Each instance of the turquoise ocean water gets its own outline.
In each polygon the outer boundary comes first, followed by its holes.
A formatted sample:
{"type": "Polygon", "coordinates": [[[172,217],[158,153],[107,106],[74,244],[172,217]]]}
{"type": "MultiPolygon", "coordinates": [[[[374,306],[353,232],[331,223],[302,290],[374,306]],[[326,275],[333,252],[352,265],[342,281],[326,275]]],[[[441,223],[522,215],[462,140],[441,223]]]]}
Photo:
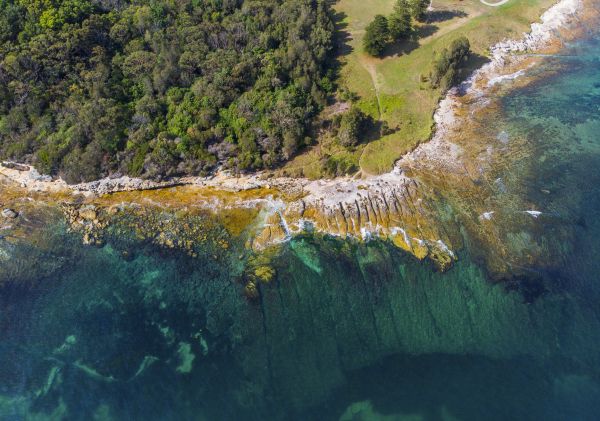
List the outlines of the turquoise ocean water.
{"type": "Polygon", "coordinates": [[[553,264],[520,268],[518,278],[504,283],[491,283],[474,252],[465,247],[456,266],[444,274],[381,241],[360,244],[321,237],[297,237],[285,245],[273,262],[277,278],[262,288],[259,301],[247,301],[239,280],[245,261],[239,257],[244,245],[235,243],[226,251],[206,246],[195,259],[173,251],[168,252],[115,232],[104,247],[84,247],[76,234],[69,233],[58,215],[47,225],[31,232],[42,240],[12,244],[0,238],[0,248],[7,257],[0,272],[0,419],[5,420],[339,420],[594,420],[600,415],[600,41],[591,39],[574,43],[530,72],[538,73],[537,81],[502,98],[501,114],[495,116],[489,136],[505,145],[519,138],[520,154],[507,146],[506,166],[497,170],[502,183],[494,200],[502,202],[504,194],[520,194],[542,212],[532,232],[514,236],[522,242],[539,237],[561,251],[553,264]]]}

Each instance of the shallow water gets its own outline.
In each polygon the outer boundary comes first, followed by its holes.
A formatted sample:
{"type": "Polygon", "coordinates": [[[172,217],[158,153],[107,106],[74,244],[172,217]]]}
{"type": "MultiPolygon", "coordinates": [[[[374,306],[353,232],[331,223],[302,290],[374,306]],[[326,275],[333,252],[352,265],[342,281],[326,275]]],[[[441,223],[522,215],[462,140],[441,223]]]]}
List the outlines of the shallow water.
{"type": "Polygon", "coordinates": [[[454,268],[444,274],[383,242],[363,244],[323,237],[301,236],[284,245],[272,262],[276,275],[255,301],[245,298],[241,279],[246,262],[241,241],[224,250],[216,244],[223,233],[213,225],[205,248],[194,258],[142,242],[126,231],[115,233],[102,248],[82,246],[80,237],[68,231],[58,215],[49,215],[48,222],[31,228],[29,240],[13,244],[0,239],[1,249],[11,257],[0,268],[0,419],[143,419],[147,420],[284,419],[444,420],[517,419],[596,419],[600,406],[600,252],[600,44],[595,40],[580,41],[534,70],[539,80],[502,98],[501,111],[483,133],[495,150],[494,196],[488,202],[495,212],[488,222],[498,224],[527,220],[504,230],[505,238],[528,252],[534,243],[553,250],[554,262],[520,268],[516,277],[495,284],[489,281],[478,250],[466,247],[454,268]],[[528,210],[540,212],[536,219],[528,210]],[[515,202],[528,208],[513,208],[515,202]]]}

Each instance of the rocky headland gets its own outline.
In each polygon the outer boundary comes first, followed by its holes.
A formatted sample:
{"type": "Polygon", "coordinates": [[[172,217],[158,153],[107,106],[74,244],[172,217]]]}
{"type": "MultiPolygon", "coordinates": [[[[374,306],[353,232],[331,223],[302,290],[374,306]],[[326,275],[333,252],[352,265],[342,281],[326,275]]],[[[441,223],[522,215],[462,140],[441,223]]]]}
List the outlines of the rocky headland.
{"type": "MultiPolygon", "coordinates": [[[[492,172],[495,160],[486,139],[473,136],[477,113],[494,112],[493,97],[498,91],[527,83],[526,70],[543,58],[541,54],[555,52],[579,31],[589,29],[584,22],[597,16],[597,9],[586,0],[562,0],[546,12],[522,39],[504,41],[490,48],[490,61],[459,86],[450,91],[435,113],[436,130],[433,138],[399,160],[390,173],[361,179],[347,177],[325,180],[274,177],[267,173],[237,176],[224,172],[208,177],[187,177],[156,181],[117,176],[75,185],[38,173],[32,166],[5,162],[0,167],[3,189],[13,189],[28,197],[34,194],[42,200],[54,200],[60,203],[70,225],[81,233],[86,244],[102,244],[102,231],[110,224],[111,216],[131,205],[191,211],[208,211],[224,219],[232,233],[248,235],[247,244],[256,251],[279,244],[300,233],[311,232],[366,241],[377,238],[389,241],[419,259],[430,259],[441,271],[450,268],[464,242],[465,229],[474,241],[488,248],[488,265],[499,272],[522,262],[522,256],[503,243],[498,243],[498,212],[489,208],[490,184],[481,182],[492,172]]],[[[182,247],[193,253],[190,240],[176,242],[158,230],[152,234],[158,243],[168,247],[182,247]]],[[[19,205],[6,199],[2,207],[18,214],[19,205]]],[[[522,212],[540,212],[517,200],[515,206],[523,206],[522,212]]],[[[538,257],[548,257],[538,250],[538,257]]]]}

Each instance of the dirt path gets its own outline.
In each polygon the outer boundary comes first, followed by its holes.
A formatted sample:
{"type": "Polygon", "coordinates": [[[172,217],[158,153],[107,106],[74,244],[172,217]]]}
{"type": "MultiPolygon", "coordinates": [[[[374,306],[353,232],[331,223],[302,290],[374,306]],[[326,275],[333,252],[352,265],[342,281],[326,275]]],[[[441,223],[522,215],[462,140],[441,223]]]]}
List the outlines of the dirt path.
{"type": "Polygon", "coordinates": [[[362,59],[361,63],[365,69],[369,74],[371,78],[377,101],[377,103],[379,118],[380,120],[382,117],[382,110],[380,98],[380,92],[381,84],[379,80],[379,76],[376,67],[376,63],[368,59],[366,60],[362,59]]]}

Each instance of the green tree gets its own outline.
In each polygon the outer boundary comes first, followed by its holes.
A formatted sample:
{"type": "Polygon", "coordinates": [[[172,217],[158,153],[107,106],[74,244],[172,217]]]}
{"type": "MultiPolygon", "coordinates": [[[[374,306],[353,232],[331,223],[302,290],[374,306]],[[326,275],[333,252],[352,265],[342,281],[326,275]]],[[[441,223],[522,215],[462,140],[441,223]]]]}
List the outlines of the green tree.
{"type": "Polygon", "coordinates": [[[450,61],[457,64],[461,63],[470,53],[470,42],[464,35],[452,41],[449,50],[450,61]]]}
{"type": "Polygon", "coordinates": [[[388,22],[386,17],[382,15],[376,15],[374,19],[366,28],[366,32],[363,41],[364,49],[371,55],[376,56],[380,56],[382,55],[390,40],[390,32],[388,26],[388,22]]]}
{"type": "Polygon", "coordinates": [[[217,164],[243,169],[256,169],[276,165],[304,146],[313,122],[335,86],[329,60],[334,31],[329,2],[322,0],[264,0],[224,1],[176,0],[0,0],[0,157],[33,161],[44,171],[65,175],[69,180],[89,179],[124,170],[141,177],[205,173],[217,164]]]}
{"type": "Polygon", "coordinates": [[[93,6],[90,2],[83,0],[67,0],[60,2],[60,6],[57,8],[52,7],[51,5],[42,12],[39,18],[39,23],[42,28],[47,29],[54,29],[62,27],[65,23],[75,23],[87,16],[93,11],[93,6]]]}
{"type": "Polygon", "coordinates": [[[21,30],[24,22],[25,11],[23,7],[17,4],[11,4],[8,2],[0,2],[0,44],[6,41],[13,40],[21,30]]]}
{"type": "Polygon", "coordinates": [[[410,11],[411,16],[417,21],[421,22],[425,20],[426,16],[427,9],[430,3],[430,0],[405,0],[405,4],[410,11]]]}
{"type": "Polygon", "coordinates": [[[440,87],[443,92],[451,87],[459,73],[460,66],[470,53],[470,45],[469,41],[466,37],[462,36],[452,41],[450,45],[449,49],[444,49],[433,62],[430,78],[431,87],[435,88],[440,87]]]}
{"type": "Polygon", "coordinates": [[[391,38],[392,38],[396,41],[400,40],[409,36],[412,31],[412,24],[410,10],[407,4],[406,0],[398,0],[394,6],[394,9],[388,20],[388,27],[391,38]]]}
{"type": "Polygon", "coordinates": [[[351,147],[357,145],[359,142],[361,134],[365,127],[367,121],[367,117],[358,107],[352,107],[351,109],[342,115],[338,132],[338,138],[341,145],[345,147],[351,147]]]}

